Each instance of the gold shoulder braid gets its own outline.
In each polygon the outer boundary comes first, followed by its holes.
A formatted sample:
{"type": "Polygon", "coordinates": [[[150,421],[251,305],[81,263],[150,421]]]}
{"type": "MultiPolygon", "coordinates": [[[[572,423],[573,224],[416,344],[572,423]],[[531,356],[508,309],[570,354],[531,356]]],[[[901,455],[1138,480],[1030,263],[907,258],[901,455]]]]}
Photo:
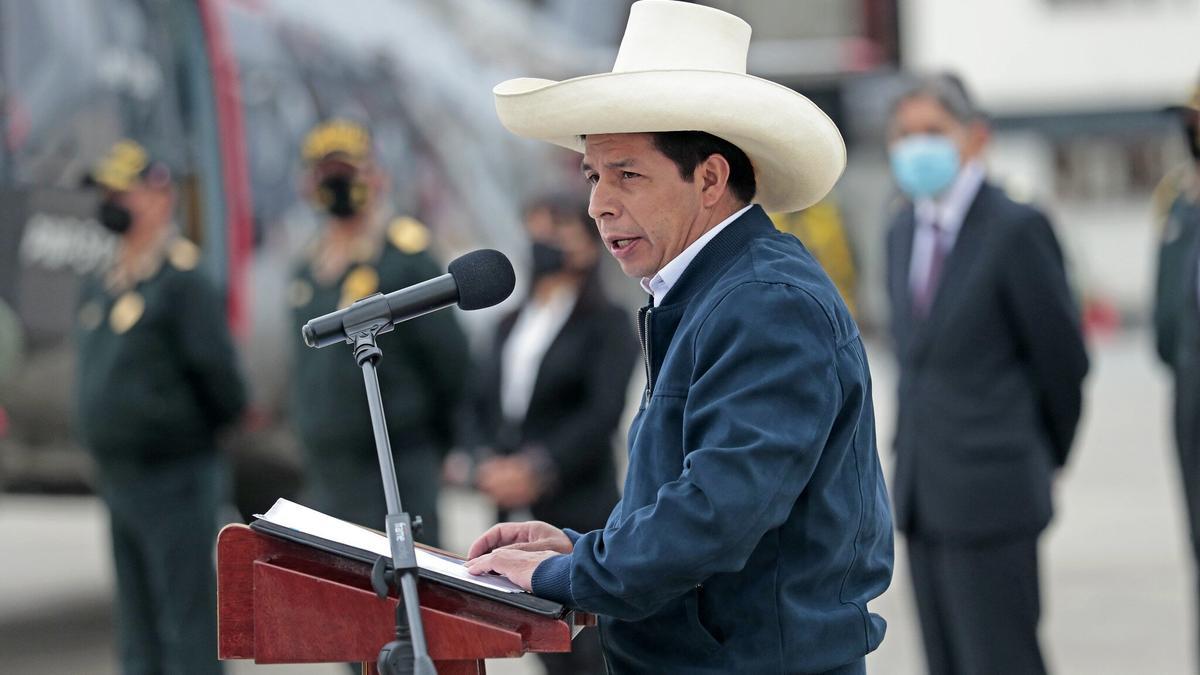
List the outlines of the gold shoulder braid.
{"type": "Polygon", "coordinates": [[[375,293],[379,287],[379,274],[371,265],[359,265],[348,273],[342,285],[338,309],[343,308],[362,298],[375,293]]]}
{"type": "Polygon", "coordinates": [[[416,219],[409,217],[396,217],[389,225],[387,234],[390,242],[399,250],[407,254],[416,254],[424,251],[429,247],[431,236],[428,228],[416,219]]]}
{"type": "Polygon", "coordinates": [[[181,271],[189,271],[193,269],[197,266],[200,256],[199,248],[193,243],[186,239],[180,238],[171,243],[167,251],[167,256],[172,266],[181,271]]]}
{"type": "Polygon", "coordinates": [[[142,317],[145,307],[145,303],[141,294],[135,291],[128,291],[119,297],[114,304],[109,317],[110,327],[115,334],[123,334],[133,327],[142,317]]]}

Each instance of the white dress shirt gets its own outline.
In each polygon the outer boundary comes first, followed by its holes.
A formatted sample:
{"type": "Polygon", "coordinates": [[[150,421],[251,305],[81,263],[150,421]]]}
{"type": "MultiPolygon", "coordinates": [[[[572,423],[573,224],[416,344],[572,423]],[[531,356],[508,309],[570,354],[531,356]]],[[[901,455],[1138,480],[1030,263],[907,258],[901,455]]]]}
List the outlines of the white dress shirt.
{"type": "Polygon", "coordinates": [[[706,232],[690,245],[675,258],[669,262],[651,278],[642,278],[640,282],[643,289],[649,294],[653,296],[653,305],[657,307],[694,259],[709,241],[716,237],[727,226],[751,208],[752,203],[737,211],[706,232]]]}
{"type": "Polygon", "coordinates": [[[518,423],[523,421],[528,410],[537,376],[546,353],[574,309],[577,298],[577,289],[569,285],[557,289],[545,302],[539,303],[531,299],[521,310],[503,347],[501,357],[501,408],[506,420],[518,423]]]}
{"type": "Polygon", "coordinates": [[[910,268],[910,288],[914,297],[918,297],[926,285],[930,265],[939,235],[944,251],[949,252],[953,247],[967,212],[982,185],[985,175],[985,168],[980,161],[972,161],[963,167],[948,190],[936,199],[924,198],[915,202],[915,226],[910,268]]]}

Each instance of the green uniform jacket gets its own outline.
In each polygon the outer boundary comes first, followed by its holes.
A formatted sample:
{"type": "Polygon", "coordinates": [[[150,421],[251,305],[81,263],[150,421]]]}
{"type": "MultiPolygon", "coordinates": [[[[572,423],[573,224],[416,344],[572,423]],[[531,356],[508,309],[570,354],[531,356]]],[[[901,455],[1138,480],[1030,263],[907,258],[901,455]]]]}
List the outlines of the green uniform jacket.
{"type": "MultiPolygon", "coordinates": [[[[361,298],[376,291],[390,292],[443,274],[441,267],[425,252],[406,253],[390,242],[383,244],[374,260],[351,264],[336,283],[316,284],[308,260],[298,268],[291,287],[295,357],[292,374],[292,418],[305,448],[313,454],[361,454],[364,461],[376,462],[375,444],[361,369],[356,365],[349,345],[334,345],[321,349],[309,349],[302,343],[301,328],[309,319],[336,310],[343,301],[361,298]]],[[[441,310],[400,324],[377,341],[384,355],[377,367],[386,420],[393,449],[399,454],[406,448],[431,447],[443,454],[450,445],[453,421],[465,387],[469,361],[468,343],[452,311],[441,310]]]]}
{"type": "Polygon", "coordinates": [[[210,282],[195,268],[194,248],[186,242],[177,242],[156,272],[124,292],[111,293],[100,278],[90,278],[82,285],[77,324],[77,405],[79,434],[98,460],[149,460],[215,451],[214,433],[239,415],[245,404],[245,390],[238,369],[221,298],[210,282]]]}

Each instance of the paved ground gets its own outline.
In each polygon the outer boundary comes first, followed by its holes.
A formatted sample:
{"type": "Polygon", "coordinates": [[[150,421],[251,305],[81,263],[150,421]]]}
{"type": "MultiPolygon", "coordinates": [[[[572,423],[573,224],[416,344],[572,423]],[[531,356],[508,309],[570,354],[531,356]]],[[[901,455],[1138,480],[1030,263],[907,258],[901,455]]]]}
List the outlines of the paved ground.
{"type": "MultiPolygon", "coordinates": [[[[1122,675],[1133,673],[1182,674],[1191,672],[1191,564],[1186,555],[1174,462],[1167,436],[1168,388],[1163,372],[1153,361],[1147,336],[1136,331],[1095,346],[1087,416],[1072,464],[1058,484],[1059,516],[1045,540],[1043,577],[1045,583],[1043,641],[1055,672],[1122,675]]],[[[0,672],[117,673],[111,643],[111,576],[102,510],[92,498],[0,496],[0,672]]],[[[894,585],[875,607],[891,624],[883,647],[871,657],[871,672],[904,675],[920,673],[922,667],[909,586],[901,548],[894,585]]],[[[467,494],[452,494],[446,500],[450,546],[462,550],[487,522],[487,507],[467,494]]],[[[894,406],[892,366],[887,353],[873,352],[880,434],[886,448],[894,406]]],[[[237,662],[229,671],[235,675],[258,673],[331,675],[346,672],[337,666],[259,666],[237,662]]],[[[534,661],[489,663],[489,672],[504,674],[541,672],[534,661]]]]}

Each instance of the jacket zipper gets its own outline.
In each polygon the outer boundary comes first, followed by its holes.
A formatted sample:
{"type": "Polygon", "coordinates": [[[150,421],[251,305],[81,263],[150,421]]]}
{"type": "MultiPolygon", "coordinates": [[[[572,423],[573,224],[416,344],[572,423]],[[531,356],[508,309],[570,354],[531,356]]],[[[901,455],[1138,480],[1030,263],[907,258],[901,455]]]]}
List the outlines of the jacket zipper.
{"type": "Polygon", "coordinates": [[[646,404],[649,403],[653,383],[651,365],[650,324],[652,309],[651,307],[644,307],[642,310],[642,316],[638,326],[639,340],[641,344],[643,358],[646,375],[646,385],[645,394],[646,404]]]}

